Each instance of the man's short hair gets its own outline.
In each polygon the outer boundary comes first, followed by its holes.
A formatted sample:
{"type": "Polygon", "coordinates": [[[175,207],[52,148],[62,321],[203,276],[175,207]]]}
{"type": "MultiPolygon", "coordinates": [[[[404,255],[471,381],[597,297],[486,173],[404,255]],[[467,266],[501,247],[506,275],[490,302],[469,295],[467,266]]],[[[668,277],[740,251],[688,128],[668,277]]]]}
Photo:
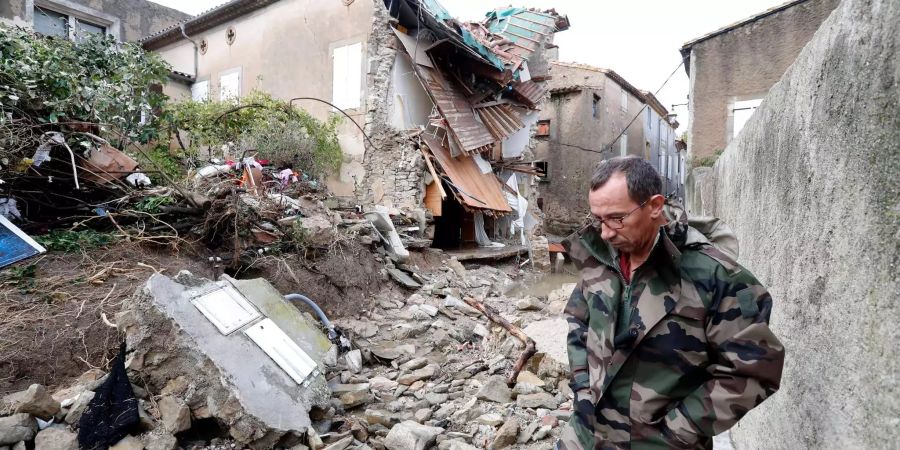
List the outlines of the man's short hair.
{"type": "Polygon", "coordinates": [[[592,192],[602,187],[615,173],[623,173],[626,178],[627,187],[630,198],[637,203],[643,203],[654,195],[662,195],[662,182],[661,178],[653,166],[647,161],[635,156],[621,156],[602,161],[598,165],[591,179],[591,188],[592,192]]]}

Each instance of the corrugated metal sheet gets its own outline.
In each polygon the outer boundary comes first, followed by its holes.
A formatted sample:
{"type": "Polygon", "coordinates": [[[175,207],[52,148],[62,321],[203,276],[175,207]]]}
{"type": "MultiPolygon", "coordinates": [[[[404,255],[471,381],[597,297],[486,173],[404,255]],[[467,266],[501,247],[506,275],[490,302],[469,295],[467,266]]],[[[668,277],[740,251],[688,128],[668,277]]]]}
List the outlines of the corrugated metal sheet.
{"type": "Polygon", "coordinates": [[[472,158],[466,155],[455,158],[451,157],[450,152],[438,139],[423,133],[421,137],[437,161],[441,169],[451,182],[455,196],[460,203],[466,208],[481,210],[485,212],[505,213],[512,212],[502,192],[500,182],[493,173],[483,174],[472,158]]]}
{"type": "Polygon", "coordinates": [[[509,41],[504,47],[504,51],[518,55],[527,60],[534,53],[539,50],[546,41],[548,36],[557,31],[557,23],[559,16],[548,13],[518,8],[509,8],[502,10],[497,10],[489,14],[486,23],[490,31],[501,35],[509,41]]]}
{"type": "Polygon", "coordinates": [[[475,109],[482,121],[495,138],[499,140],[503,139],[525,127],[525,125],[511,108],[503,104],[492,103],[490,104],[476,105],[475,109]]]}
{"type": "Polygon", "coordinates": [[[530,80],[523,82],[518,82],[513,85],[513,92],[518,99],[533,109],[541,102],[548,92],[547,87],[542,83],[538,83],[530,80]]]}
{"type": "Polygon", "coordinates": [[[455,83],[442,76],[438,70],[428,68],[420,65],[417,70],[423,83],[424,88],[428,91],[441,115],[446,120],[450,135],[456,145],[464,152],[479,152],[488,150],[494,146],[495,139],[489,130],[476,117],[474,110],[466,97],[455,83]]]}

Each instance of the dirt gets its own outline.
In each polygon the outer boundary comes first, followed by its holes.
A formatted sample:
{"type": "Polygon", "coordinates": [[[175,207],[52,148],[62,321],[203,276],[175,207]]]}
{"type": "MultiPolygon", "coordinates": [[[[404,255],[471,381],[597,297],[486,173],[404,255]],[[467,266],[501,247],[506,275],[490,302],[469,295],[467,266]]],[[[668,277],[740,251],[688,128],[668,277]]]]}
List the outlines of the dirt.
{"type": "Polygon", "coordinates": [[[355,315],[373,301],[374,297],[389,296],[407,296],[394,282],[384,278],[381,273],[384,263],[377,260],[371,249],[355,242],[347,242],[329,253],[307,262],[297,255],[284,255],[261,258],[255,262],[250,270],[238,274],[237,278],[249,278],[264,277],[269,281],[282,293],[298,293],[309,297],[331,318],[336,318],[355,315]]]}
{"type": "Polygon", "coordinates": [[[0,395],[23,389],[34,382],[54,387],[93,368],[106,368],[118,344],[117,331],[104,323],[101,314],[114,321],[115,315],[136,290],[156,270],[173,275],[183,268],[201,273],[208,269],[196,260],[166,251],[159,251],[129,243],[121,243],[112,246],[88,250],[79,254],[52,252],[5,269],[0,274],[0,367],[0,395]]]}
{"type": "MultiPolygon", "coordinates": [[[[21,390],[36,382],[54,388],[62,385],[92,368],[106,369],[118,346],[117,331],[103,322],[101,312],[112,322],[121,308],[156,270],[173,277],[182,269],[206,278],[216,278],[219,273],[210,266],[202,252],[186,249],[176,252],[120,242],[108,247],[91,249],[78,254],[53,252],[0,271],[0,377],[0,395],[21,390]]],[[[236,274],[240,278],[265,277],[284,293],[301,293],[316,301],[329,317],[336,318],[355,315],[375,299],[390,296],[404,299],[409,294],[382,275],[383,262],[377,260],[372,250],[354,241],[348,241],[331,252],[309,261],[295,254],[260,257],[248,269],[236,274]]],[[[434,256],[418,256],[422,264],[438,262],[434,256]]]]}

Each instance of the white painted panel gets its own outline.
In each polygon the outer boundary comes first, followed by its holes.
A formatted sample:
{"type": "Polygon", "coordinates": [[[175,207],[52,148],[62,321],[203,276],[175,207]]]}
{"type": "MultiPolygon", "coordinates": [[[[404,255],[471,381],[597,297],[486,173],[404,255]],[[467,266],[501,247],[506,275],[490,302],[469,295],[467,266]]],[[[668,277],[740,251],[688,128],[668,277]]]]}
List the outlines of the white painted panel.
{"type": "Polygon", "coordinates": [[[220,75],[220,101],[237,100],[241,94],[240,90],[241,76],[240,71],[234,71],[220,75]]]}
{"type": "Polygon", "coordinates": [[[733,115],[733,132],[732,137],[736,137],[761,103],[763,99],[754,99],[752,100],[734,102],[733,115]]]}
{"type": "Polygon", "coordinates": [[[344,109],[359,108],[361,101],[362,63],[362,43],[356,43],[335,48],[332,55],[333,63],[333,94],[332,103],[339,108],[344,109]]]}
{"type": "Polygon", "coordinates": [[[192,304],[209,320],[214,324],[221,333],[227,335],[261,317],[262,317],[258,310],[232,286],[227,284],[220,284],[219,288],[198,295],[191,300],[192,304]]]}
{"type": "Polygon", "coordinates": [[[255,343],[280,367],[296,382],[302,385],[306,379],[318,369],[316,364],[305,351],[301,348],[271,320],[267,318],[245,330],[245,334],[255,343]]]}
{"type": "Polygon", "coordinates": [[[191,90],[192,100],[199,102],[209,100],[209,80],[199,81],[191,85],[191,90]]]}

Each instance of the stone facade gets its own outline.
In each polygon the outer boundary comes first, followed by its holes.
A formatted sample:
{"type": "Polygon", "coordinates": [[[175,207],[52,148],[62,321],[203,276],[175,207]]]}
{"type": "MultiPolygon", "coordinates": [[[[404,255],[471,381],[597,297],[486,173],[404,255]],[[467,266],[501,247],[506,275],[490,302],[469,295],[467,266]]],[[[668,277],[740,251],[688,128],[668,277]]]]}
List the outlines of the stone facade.
{"type": "MultiPolygon", "coordinates": [[[[549,135],[539,138],[534,152],[536,159],[547,163],[547,177],[538,184],[538,195],[544,216],[544,228],[550,234],[565,235],[577,228],[588,214],[587,195],[593,170],[600,161],[623,154],[639,156],[655,163],[659,160],[648,145],[650,139],[659,139],[659,129],[651,136],[646,136],[646,110],[642,93],[630,85],[621,83],[619,76],[606,70],[582,65],[556,62],[552,64],[551,97],[540,112],[540,120],[549,122],[549,135]],[[638,115],[621,138],[616,139],[620,132],[638,115]]],[[[671,137],[671,150],[674,151],[674,128],[669,124],[663,126],[671,137]]]]}
{"type": "Polygon", "coordinates": [[[369,39],[370,44],[368,59],[375,68],[374,73],[368,77],[369,95],[367,100],[366,131],[378,148],[370,147],[366,153],[363,163],[365,175],[356,189],[356,197],[365,203],[382,205],[391,208],[411,209],[421,208],[424,195],[424,174],[427,172],[422,154],[400,130],[391,125],[392,104],[388,96],[391,91],[391,75],[398,53],[396,38],[390,30],[387,11],[382,7],[376,7],[369,39]]]}
{"type": "Polygon", "coordinates": [[[35,13],[39,13],[42,8],[60,13],[67,14],[107,26],[107,33],[113,35],[123,41],[136,41],[143,37],[172,26],[190,17],[188,14],[145,0],[8,0],[0,3],[0,22],[32,28],[35,13]]]}
{"type": "Polygon", "coordinates": [[[788,3],[685,44],[681,51],[690,80],[688,146],[688,158],[696,159],[714,156],[725,148],[733,135],[735,103],[763,98],[771,87],[778,81],[819,27],[837,5],[840,0],[800,0],[788,3]]]}
{"type": "Polygon", "coordinates": [[[898,378],[900,309],[896,300],[900,287],[900,240],[897,233],[900,228],[900,146],[900,3],[894,0],[845,0],[819,29],[738,136],[729,145],[713,167],[689,183],[694,211],[722,217],[740,238],[740,261],[769,288],[774,302],[771,325],[787,352],[780,391],[739,422],[733,433],[737,449],[797,449],[900,448],[898,378]]]}

